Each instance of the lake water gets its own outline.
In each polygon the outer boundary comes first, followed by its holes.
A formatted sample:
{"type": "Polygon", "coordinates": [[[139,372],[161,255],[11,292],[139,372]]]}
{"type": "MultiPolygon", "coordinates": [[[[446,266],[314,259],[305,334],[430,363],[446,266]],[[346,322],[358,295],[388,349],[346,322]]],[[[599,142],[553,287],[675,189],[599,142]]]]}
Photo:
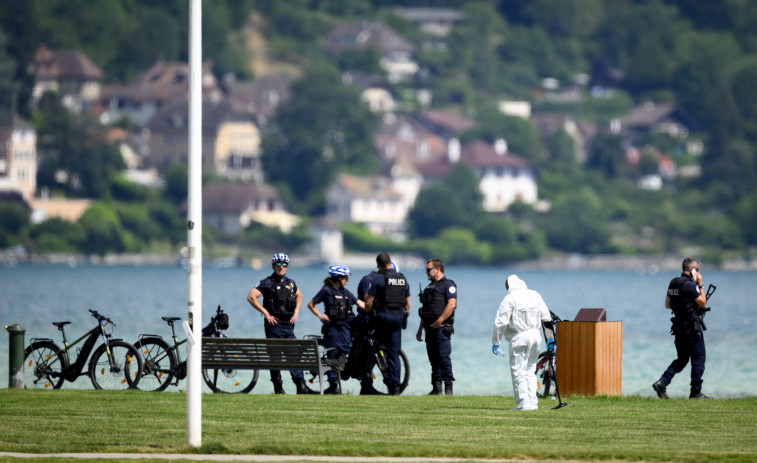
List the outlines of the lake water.
{"type": "MultiPolygon", "coordinates": [[[[623,321],[623,366],[622,389],[624,395],[654,396],[651,385],[676,355],[669,331],[670,312],[664,308],[665,290],[674,273],[657,274],[623,271],[531,271],[489,267],[449,267],[445,275],[457,282],[459,295],[452,355],[456,394],[483,395],[499,394],[513,396],[507,359],[495,357],[490,350],[492,323],[497,308],[505,293],[504,282],[509,273],[517,273],[531,288],[540,292],[550,309],[563,319],[572,320],[580,308],[606,308],[608,321],[623,321]]],[[[87,309],[96,309],[118,323],[113,334],[134,343],[139,333],[171,334],[160,316],[187,316],[187,271],[181,267],[69,266],[24,264],[14,267],[0,267],[0,322],[3,326],[18,323],[26,329],[26,344],[34,337],[52,338],[60,345],[60,334],[50,322],[68,320],[74,322],[66,328],[71,341],[95,325],[87,309]]],[[[705,284],[714,283],[718,288],[710,303],[712,310],[706,317],[707,366],[704,378],[704,393],[720,398],[756,395],[757,389],[757,336],[751,291],[757,282],[757,273],[713,271],[702,268],[705,284]]],[[[264,337],[262,316],[246,303],[246,296],[255,282],[270,273],[249,268],[207,268],[203,269],[203,322],[207,322],[219,304],[230,315],[231,325],[227,333],[231,337],[264,337]]],[[[430,370],[424,344],[415,341],[418,285],[427,285],[423,267],[403,271],[410,281],[413,295],[409,327],[403,334],[403,348],[411,361],[411,380],[405,394],[420,395],[430,391],[430,370]]],[[[308,301],[317,293],[326,274],[325,268],[298,268],[294,265],[289,271],[308,301]]],[[[320,333],[320,323],[303,305],[295,331],[298,337],[320,333]]],[[[668,390],[671,396],[688,396],[689,367],[674,379],[668,390]]],[[[0,341],[0,387],[8,387],[8,336],[0,341]]],[[[261,372],[260,380],[253,393],[272,393],[268,372],[261,372]]],[[[368,270],[354,270],[348,288],[354,292],[360,277],[368,270]]],[[[343,383],[343,390],[355,393],[360,387],[354,379],[343,383]]],[[[88,378],[81,378],[74,384],[63,387],[91,388],[88,378]]],[[[286,374],[285,389],[292,394],[294,389],[286,374]]]]}

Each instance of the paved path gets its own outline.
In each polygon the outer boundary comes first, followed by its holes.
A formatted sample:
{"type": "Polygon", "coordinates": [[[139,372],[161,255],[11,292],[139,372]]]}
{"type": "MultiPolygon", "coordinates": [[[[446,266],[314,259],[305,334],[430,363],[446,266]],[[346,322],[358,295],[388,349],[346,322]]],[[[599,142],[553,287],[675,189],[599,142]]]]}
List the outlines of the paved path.
{"type": "Polygon", "coordinates": [[[203,461],[236,461],[259,462],[328,462],[357,463],[438,463],[475,462],[488,463],[527,463],[540,462],[579,463],[574,461],[558,460],[489,459],[467,458],[396,457],[362,457],[286,455],[240,455],[218,454],[193,454],[105,453],[49,453],[45,454],[0,452],[0,459],[10,458],[27,459],[35,458],[40,459],[66,458],[71,459],[88,459],[137,460],[141,459],[152,460],[180,460],[203,461]]]}

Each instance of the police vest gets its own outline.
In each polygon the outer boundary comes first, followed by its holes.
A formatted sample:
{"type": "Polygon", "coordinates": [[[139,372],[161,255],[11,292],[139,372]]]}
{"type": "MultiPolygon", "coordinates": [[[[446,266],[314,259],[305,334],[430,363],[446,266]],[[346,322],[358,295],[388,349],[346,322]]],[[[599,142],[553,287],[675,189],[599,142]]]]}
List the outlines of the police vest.
{"type": "Polygon", "coordinates": [[[698,307],[694,299],[689,296],[685,297],[681,294],[684,283],[691,280],[689,276],[681,276],[671,280],[667,293],[670,301],[671,308],[676,319],[683,321],[691,320],[697,313],[698,307]]]}
{"type": "Polygon", "coordinates": [[[268,312],[273,316],[277,318],[282,318],[291,317],[294,313],[296,306],[297,299],[295,286],[293,281],[285,277],[280,283],[274,279],[269,277],[271,284],[270,291],[266,291],[264,295],[263,305],[268,312]]]}
{"type": "MultiPolygon", "coordinates": [[[[447,301],[446,295],[436,290],[447,281],[451,282],[454,286],[453,280],[444,279],[436,282],[433,282],[424,289],[423,296],[423,304],[421,308],[421,317],[424,321],[432,323],[438,319],[444,311],[447,301]]],[[[454,310],[453,313],[444,323],[446,325],[450,325],[454,323],[454,310]]]]}
{"type": "Polygon", "coordinates": [[[405,276],[397,271],[392,273],[384,273],[385,286],[377,288],[375,299],[378,307],[393,310],[404,309],[406,302],[406,295],[407,282],[405,276]]]}
{"type": "Polygon", "coordinates": [[[354,316],[348,296],[341,291],[333,287],[325,287],[326,291],[332,296],[326,299],[325,304],[326,304],[325,311],[331,322],[336,323],[342,322],[350,317],[354,316]]]}

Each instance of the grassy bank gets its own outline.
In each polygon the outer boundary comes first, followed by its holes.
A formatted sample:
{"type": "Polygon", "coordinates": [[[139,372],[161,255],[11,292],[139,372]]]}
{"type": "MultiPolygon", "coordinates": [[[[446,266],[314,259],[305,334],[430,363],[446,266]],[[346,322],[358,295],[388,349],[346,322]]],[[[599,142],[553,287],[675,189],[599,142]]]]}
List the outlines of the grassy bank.
{"type": "Polygon", "coordinates": [[[752,462],[757,460],[757,438],[753,432],[757,416],[757,398],[698,401],[682,399],[664,401],[642,397],[604,398],[571,397],[564,409],[550,410],[555,401],[543,400],[536,412],[513,412],[514,398],[497,396],[434,397],[423,396],[399,397],[333,396],[203,395],[203,445],[199,450],[186,446],[186,396],[182,393],[160,393],[92,391],[32,391],[0,389],[0,451],[42,453],[81,452],[153,453],[206,453],[487,458],[701,462],[752,462]]]}

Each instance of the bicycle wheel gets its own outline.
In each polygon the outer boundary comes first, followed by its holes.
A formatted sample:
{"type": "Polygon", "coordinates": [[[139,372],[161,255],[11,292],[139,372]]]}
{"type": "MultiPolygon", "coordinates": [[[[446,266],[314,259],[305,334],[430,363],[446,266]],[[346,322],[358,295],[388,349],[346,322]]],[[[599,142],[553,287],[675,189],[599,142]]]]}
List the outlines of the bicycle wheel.
{"type": "Polygon", "coordinates": [[[175,350],[168,345],[168,343],[159,337],[143,337],[133,345],[140,352],[143,358],[143,367],[141,379],[138,384],[138,389],[145,391],[163,391],[171,384],[174,379],[176,370],[178,365],[178,361],[175,350]]]}
{"type": "MultiPolygon", "coordinates": [[[[385,354],[383,349],[379,349],[376,354],[376,358],[375,367],[372,373],[373,381],[373,388],[378,392],[382,394],[389,394],[389,390],[384,382],[384,377],[389,376],[388,367],[385,358],[385,354]]],[[[404,391],[408,385],[410,374],[410,366],[408,358],[404,351],[400,350],[399,354],[400,372],[400,394],[404,391]]]]}
{"type": "Polygon", "coordinates": [[[122,390],[136,388],[140,380],[143,367],[143,360],[138,350],[131,344],[121,340],[114,340],[109,343],[110,349],[106,349],[106,344],[100,345],[91,357],[89,367],[89,375],[95,389],[122,390]]]}
{"type": "Polygon", "coordinates": [[[248,393],[254,388],[258,380],[259,370],[213,369],[210,368],[202,370],[203,379],[213,393],[248,393]]]}
{"type": "Polygon", "coordinates": [[[555,380],[554,376],[555,374],[548,356],[545,356],[538,361],[536,369],[537,385],[539,392],[536,394],[540,397],[549,397],[550,395],[551,387],[555,380]]]}
{"type": "Polygon", "coordinates": [[[51,390],[60,388],[64,380],[62,373],[69,365],[65,356],[60,350],[57,345],[50,341],[38,341],[31,344],[25,349],[24,368],[24,384],[26,389],[47,389],[51,390]]]}

